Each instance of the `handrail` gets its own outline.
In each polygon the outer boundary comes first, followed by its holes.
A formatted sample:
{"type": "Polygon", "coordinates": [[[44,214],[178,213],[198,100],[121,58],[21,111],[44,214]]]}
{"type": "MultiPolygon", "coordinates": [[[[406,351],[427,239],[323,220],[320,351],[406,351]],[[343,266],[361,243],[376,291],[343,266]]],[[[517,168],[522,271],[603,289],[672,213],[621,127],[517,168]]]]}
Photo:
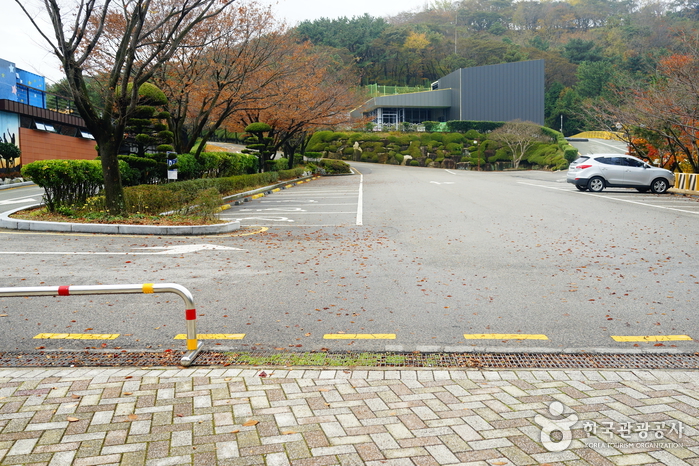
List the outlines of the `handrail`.
{"type": "Polygon", "coordinates": [[[26,287],[0,288],[0,297],[52,296],[88,295],[111,294],[133,294],[174,293],[181,297],[185,304],[185,315],[187,331],[187,347],[188,353],[182,357],[181,362],[182,366],[189,366],[201,350],[201,343],[197,341],[196,324],[196,309],[192,295],[188,289],[178,284],[172,283],[166,283],[158,284],[149,283],[145,284],[107,285],[61,286],[26,287]]]}

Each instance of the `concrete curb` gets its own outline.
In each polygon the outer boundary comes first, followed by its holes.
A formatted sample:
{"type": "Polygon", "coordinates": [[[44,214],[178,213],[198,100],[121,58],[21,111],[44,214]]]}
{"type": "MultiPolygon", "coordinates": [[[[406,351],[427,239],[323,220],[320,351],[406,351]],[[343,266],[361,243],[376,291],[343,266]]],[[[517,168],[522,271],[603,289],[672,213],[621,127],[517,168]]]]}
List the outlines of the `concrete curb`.
{"type": "MultiPolygon", "coordinates": [[[[133,225],[77,223],[37,221],[10,218],[14,213],[24,210],[37,207],[43,204],[33,204],[8,211],[0,214],[0,228],[16,230],[75,233],[112,234],[135,235],[182,236],[190,236],[213,235],[227,233],[240,229],[239,221],[210,225],[174,226],[133,225]]],[[[314,179],[315,175],[308,175],[294,180],[281,182],[265,187],[225,197],[226,204],[220,210],[227,210],[232,202],[237,205],[310,180],[314,179]]],[[[25,184],[34,184],[30,181],[25,184]]],[[[13,186],[22,185],[19,183],[13,186]]]]}
{"type": "Polygon", "coordinates": [[[189,235],[208,235],[226,233],[240,229],[240,222],[229,222],[221,224],[209,225],[175,226],[129,225],[56,222],[37,221],[9,218],[13,213],[40,206],[40,204],[29,205],[0,214],[0,228],[15,230],[42,231],[49,232],[80,233],[113,234],[178,236],[189,235]]]}
{"type": "Polygon", "coordinates": [[[0,184],[0,190],[8,189],[25,186],[33,185],[35,184],[31,181],[23,181],[25,182],[14,183],[4,184],[0,184]]]}

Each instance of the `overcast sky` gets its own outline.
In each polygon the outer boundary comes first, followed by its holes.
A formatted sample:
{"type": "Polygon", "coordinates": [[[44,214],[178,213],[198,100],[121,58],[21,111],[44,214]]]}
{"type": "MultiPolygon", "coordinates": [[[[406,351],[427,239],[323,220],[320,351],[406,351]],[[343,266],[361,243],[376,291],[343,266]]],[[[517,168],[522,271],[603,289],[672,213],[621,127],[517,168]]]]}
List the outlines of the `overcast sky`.
{"type": "MultiPolygon", "coordinates": [[[[48,51],[43,41],[14,0],[3,0],[3,7],[0,16],[0,58],[13,62],[19,68],[47,77],[47,81],[54,82],[60,80],[62,76],[57,59],[48,51]]],[[[322,17],[331,18],[361,16],[367,13],[376,17],[392,16],[400,12],[422,10],[429,0],[348,0],[342,1],[330,0],[279,0],[274,7],[277,17],[286,19],[290,27],[306,19],[312,20],[322,17]]],[[[276,0],[260,0],[272,5],[276,0]]]]}

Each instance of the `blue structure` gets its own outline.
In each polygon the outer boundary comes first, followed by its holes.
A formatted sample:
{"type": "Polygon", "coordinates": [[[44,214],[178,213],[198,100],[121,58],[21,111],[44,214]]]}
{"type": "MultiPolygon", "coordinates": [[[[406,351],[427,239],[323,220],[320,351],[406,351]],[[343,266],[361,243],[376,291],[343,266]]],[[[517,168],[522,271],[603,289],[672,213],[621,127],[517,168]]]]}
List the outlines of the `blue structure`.
{"type": "Polygon", "coordinates": [[[45,77],[16,68],[15,64],[6,60],[0,59],[0,99],[27,104],[39,108],[46,108],[46,86],[45,77]]]}

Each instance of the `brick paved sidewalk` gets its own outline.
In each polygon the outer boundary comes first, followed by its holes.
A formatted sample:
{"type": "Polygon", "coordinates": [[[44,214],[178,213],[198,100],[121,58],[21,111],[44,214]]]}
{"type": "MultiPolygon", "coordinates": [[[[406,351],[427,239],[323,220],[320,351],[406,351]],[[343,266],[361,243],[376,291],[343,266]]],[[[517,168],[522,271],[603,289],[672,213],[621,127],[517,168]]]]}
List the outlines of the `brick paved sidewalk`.
{"type": "Polygon", "coordinates": [[[179,464],[224,465],[426,465],[449,464],[490,465],[640,465],[699,465],[699,372],[677,371],[501,370],[257,370],[247,369],[29,368],[25,369],[0,369],[0,464],[5,465],[175,465],[179,464]]]}

